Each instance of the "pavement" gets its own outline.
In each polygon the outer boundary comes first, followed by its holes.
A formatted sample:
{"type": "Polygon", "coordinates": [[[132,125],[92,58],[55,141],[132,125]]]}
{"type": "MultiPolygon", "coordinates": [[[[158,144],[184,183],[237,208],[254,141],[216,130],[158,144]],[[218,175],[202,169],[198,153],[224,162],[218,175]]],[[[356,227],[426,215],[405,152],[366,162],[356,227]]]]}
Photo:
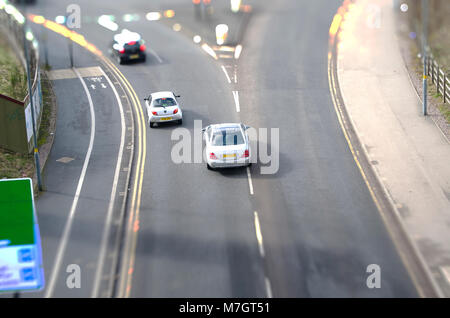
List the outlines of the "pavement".
{"type": "Polygon", "coordinates": [[[450,297],[450,167],[450,143],[431,118],[422,116],[422,103],[413,86],[402,58],[396,31],[395,14],[392,1],[357,0],[351,8],[342,23],[339,38],[337,63],[339,84],[347,112],[372,167],[390,198],[396,213],[434,281],[439,295],[450,297]],[[378,10],[380,20],[376,21],[369,14],[378,10]]]}

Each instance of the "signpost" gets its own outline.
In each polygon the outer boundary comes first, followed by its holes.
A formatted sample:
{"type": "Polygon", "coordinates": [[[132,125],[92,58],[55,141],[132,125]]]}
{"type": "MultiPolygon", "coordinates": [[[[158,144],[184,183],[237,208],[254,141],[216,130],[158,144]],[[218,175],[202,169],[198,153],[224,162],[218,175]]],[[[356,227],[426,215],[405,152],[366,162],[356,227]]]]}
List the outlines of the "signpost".
{"type": "Polygon", "coordinates": [[[39,230],[34,205],[32,182],[30,178],[24,178],[20,179],[4,179],[0,180],[0,292],[17,293],[21,291],[28,291],[39,290],[44,287],[44,278],[39,230]]]}

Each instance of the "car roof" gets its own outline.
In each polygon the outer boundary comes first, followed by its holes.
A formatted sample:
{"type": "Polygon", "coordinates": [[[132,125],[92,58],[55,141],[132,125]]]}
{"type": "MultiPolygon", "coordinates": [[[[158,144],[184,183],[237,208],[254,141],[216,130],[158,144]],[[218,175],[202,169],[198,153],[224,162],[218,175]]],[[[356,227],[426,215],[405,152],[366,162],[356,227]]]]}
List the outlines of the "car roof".
{"type": "Polygon", "coordinates": [[[169,91],[163,91],[159,92],[155,92],[151,94],[152,98],[152,99],[165,98],[173,98],[174,96],[173,92],[169,91]]]}
{"type": "Polygon", "coordinates": [[[136,32],[132,32],[126,29],[125,28],[122,32],[115,35],[114,36],[114,40],[119,43],[126,43],[134,41],[136,41],[136,42],[141,40],[141,36],[137,33],[136,32]]]}
{"type": "Polygon", "coordinates": [[[241,128],[241,123],[223,123],[219,124],[215,124],[211,125],[211,128],[214,129],[234,128],[239,129],[241,128]]]}

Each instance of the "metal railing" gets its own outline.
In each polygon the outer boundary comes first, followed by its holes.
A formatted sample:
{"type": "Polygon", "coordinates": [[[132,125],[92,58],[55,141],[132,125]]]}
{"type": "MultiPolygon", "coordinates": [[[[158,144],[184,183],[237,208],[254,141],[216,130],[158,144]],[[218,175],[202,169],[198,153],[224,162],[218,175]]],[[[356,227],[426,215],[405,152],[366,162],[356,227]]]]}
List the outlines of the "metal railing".
{"type": "Polygon", "coordinates": [[[445,103],[450,103],[450,78],[439,65],[432,55],[426,58],[427,68],[426,66],[427,72],[427,76],[431,79],[432,83],[436,86],[437,92],[442,95],[445,103]]]}

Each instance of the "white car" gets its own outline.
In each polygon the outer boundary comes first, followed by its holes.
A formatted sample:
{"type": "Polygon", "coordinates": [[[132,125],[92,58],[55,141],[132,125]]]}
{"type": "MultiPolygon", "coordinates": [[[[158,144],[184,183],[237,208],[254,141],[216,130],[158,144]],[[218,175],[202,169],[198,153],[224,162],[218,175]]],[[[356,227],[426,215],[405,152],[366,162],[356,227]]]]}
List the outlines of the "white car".
{"type": "Polygon", "coordinates": [[[181,96],[176,95],[172,92],[168,91],[164,91],[160,92],[156,92],[151,94],[148,98],[144,98],[147,110],[148,120],[149,125],[153,128],[155,123],[168,122],[175,121],[179,124],[182,124],[182,112],[177,100],[181,96]]]}
{"type": "Polygon", "coordinates": [[[217,124],[208,126],[202,129],[206,145],[206,154],[207,168],[210,169],[232,167],[250,166],[251,162],[251,152],[248,134],[247,134],[246,130],[251,127],[246,126],[241,123],[226,123],[222,124],[217,124]]]}

